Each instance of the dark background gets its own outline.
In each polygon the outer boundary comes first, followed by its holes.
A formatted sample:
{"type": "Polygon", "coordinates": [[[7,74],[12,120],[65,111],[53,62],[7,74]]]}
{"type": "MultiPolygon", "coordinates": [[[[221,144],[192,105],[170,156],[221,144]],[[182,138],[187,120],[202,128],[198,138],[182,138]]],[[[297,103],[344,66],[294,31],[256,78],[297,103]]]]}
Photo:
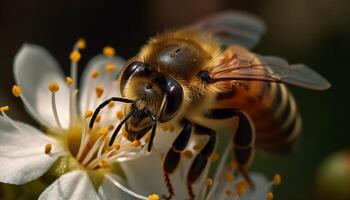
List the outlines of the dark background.
{"type": "Polygon", "coordinates": [[[70,1],[50,1],[46,0],[26,1],[0,1],[0,105],[9,105],[13,108],[9,114],[20,120],[33,123],[25,112],[19,100],[11,96],[11,87],[14,82],[12,76],[12,63],[15,54],[23,43],[32,43],[42,45],[56,57],[67,73],[69,69],[69,61],[68,56],[74,42],[80,37],[86,38],[88,47],[83,53],[82,65],[91,57],[100,52],[103,47],[107,45],[115,46],[117,54],[125,58],[129,58],[137,53],[139,49],[147,40],[151,36],[165,29],[179,27],[203,16],[223,10],[234,9],[251,12],[265,20],[268,26],[268,31],[255,51],[260,53],[278,55],[288,59],[292,63],[303,62],[322,74],[332,83],[332,87],[329,91],[319,92],[307,91],[296,88],[291,88],[295,95],[304,120],[304,133],[301,141],[295,151],[288,156],[278,158],[259,153],[253,167],[254,169],[272,176],[276,171],[283,176],[283,184],[275,189],[276,193],[276,199],[309,199],[313,197],[315,192],[315,179],[317,171],[325,157],[335,152],[349,148],[350,136],[348,129],[349,111],[349,91],[348,86],[350,34],[350,13],[348,9],[350,5],[349,0],[317,0],[313,1],[299,0],[268,0],[246,1],[241,0],[231,1],[227,0],[213,1],[209,0],[145,1],[70,1]]]}

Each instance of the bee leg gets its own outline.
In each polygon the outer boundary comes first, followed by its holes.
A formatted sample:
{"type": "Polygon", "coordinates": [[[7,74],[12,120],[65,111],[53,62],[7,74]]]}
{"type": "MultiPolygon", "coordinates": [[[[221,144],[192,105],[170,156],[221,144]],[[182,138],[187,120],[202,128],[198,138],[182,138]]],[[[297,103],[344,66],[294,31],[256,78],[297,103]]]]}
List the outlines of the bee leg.
{"type": "Polygon", "coordinates": [[[212,154],[214,150],[216,141],[216,133],[215,131],[211,129],[198,124],[195,124],[195,133],[201,135],[208,135],[209,139],[205,146],[203,147],[196,157],[192,163],[187,176],[187,186],[190,197],[190,199],[195,199],[195,196],[193,192],[192,185],[198,178],[201,174],[205,168],[207,164],[209,158],[212,154]]]}
{"type": "Polygon", "coordinates": [[[134,101],[129,99],[118,97],[112,97],[108,99],[103,102],[97,107],[92,116],[89,124],[89,128],[92,129],[97,117],[99,112],[100,112],[100,110],[106,106],[112,101],[117,101],[125,103],[134,103],[134,101]]]}
{"type": "Polygon", "coordinates": [[[251,163],[253,159],[255,151],[254,146],[255,148],[255,132],[254,127],[251,121],[247,115],[242,112],[239,111],[238,114],[239,120],[235,135],[233,139],[233,154],[237,163],[238,170],[239,170],[241,174],[251,187],[252,188],[254,188],[254,185],[248,173],[247,172],[247,168],[251,163]]]}
{"type": "Polygon", "coordinates": [[[226,119],[234,117],[238,117],[239,123],[238,121],[238,126],[232,142],[233,142],[233,154],[237,163],[237,167],[241,174],[253,189],[254,186],[246,170],[250,164],[252,160],[254,155],[255,137],[255,133],[253,124],[248,116],[239,110],[230,108],[222,109],[213,109],[204,115],[206,118],[215,119],[226,119]]]}
{"type": "Polygon", "coordinates": [[[180,161],[181,153],[186,147],[189,141],[191,135],[192,129],[192,123],[186,120],[183,121],[184,126],[182,130],[173,143],[172,146],[168,152],[163,163],[164,178],[168,189],[168,193],[170,193],[166,196],[162,197],[166,199],[171,199],[175,194],[172,186],[170,181],[169,174],[173,173],[177,167],[180,161]]]}

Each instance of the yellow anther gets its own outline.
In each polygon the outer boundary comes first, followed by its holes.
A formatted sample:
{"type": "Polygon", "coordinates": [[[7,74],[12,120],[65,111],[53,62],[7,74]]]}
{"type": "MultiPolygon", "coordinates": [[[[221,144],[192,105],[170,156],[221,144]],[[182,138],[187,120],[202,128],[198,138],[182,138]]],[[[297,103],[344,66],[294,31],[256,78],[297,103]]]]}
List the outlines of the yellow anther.
{"type": "Polygon", "coordinates": [[[113,72],[116,70],[116,66],[113,64],[107,64],[105,67],[105,71],[112,73],[113,72]]]}
{"type": "Polygon", "coordinates": [[[92,116],[93,112],[91,111],[86,111],[85,114],[85,118],[90,118],[92,116]]]}
{"type": "Polygon", "coordinates": [[[95,90],[97,98],[99,98],[103,95],[104,91],[104,89],[103,88],[98,86],[98,88],[97,86],[95,90]]]}
{"type": "Polygon", "coordinates": [[[141,145],[141,142],[139,140],[135,140],[129,144],[131,145],[129,146],[137,147],[141,145]]]}
{"type": "Polygon", "coordinates": [[[234,176],[230,173],[229,172],[226,176],[226,181],[228,182],[232,182],[234,180],[234,176]]]}
{"type": "Polygon", "coordinates": [[[114,147],[116,150],[120,150],[121,146],[120,143],[116,142],[115,141],[114,147]]]}
{"type": "Polygon", "coordinates": [[[79,49],[85,49],[86,47],[86,40],[84,38],[80,38],[80,40],[79,38],[76,44],[79,49]]]}
{"type": "Polygon", "coordinates": [[[68,86],[72,85],[73,81],[74,80],[70,77],[66,77],[66,83],[68,86]]]}
{"type": "Polygon", "coordinates": [[[246,191],[247,189],[247,185],[245,181],[240,181],[242,182],[238,182],[236,185],[236,189],[238,196],[242,196],[246,191]]]}
{"type": "Polygon", "coordinates": [[[233,193],[232,189],[228,188],[230,189],[226,189],[225,192],[228,197],[232,196],[233,193]]]}
{"type": "Polygon", "coordinates": [[[120,110],[116,112],[116,115],[119,120],[123,119],[124,115],[122,111],[121,112],[120,110]]]}
{"type": "Polygon", "coordinates": [[[78,52],[80,51],[75,50],[71,52],[70,56],[70,60],[73,62],[78,62],[80,60],[81,56],[82,55],[78,52]]]}
{"type": "Polygon", "coordinates": [[[159,195],[155,194],[152,194],[148,196],[148,200],[159,200],[160,199],[159,195]]]}
{"type": "Polygon", "coordinates": [[[14,85],[12,88],[12,94],[17,97],[19,97],[21,94],[22,90],[18,85],[14,85]]]}
{"type": "Polygon", "coordinates": [[[214,162],[215,161],[219,160],[220,156],[217,152],[215,152],[210,156],[210,160],[214,162]]]}
{"type": "Polygon", "coordinates": [[[100,72],[100,71],[96,69],[91,72],[91,77],[94,79],[99,76],[100,72]]]}
{"type": "Polygon", "coordinates": [[[104,160],[102,160],[98,163],[101,168],[105,168],[108,167],[108,162],[104,160]]]}
{"type": "Polygon", "coordinates": [[[281,177],[279,174],[276,174],[273,179],[274,186],[275,184],[276,186],[281,184],[281,180],[282,182],[281,177]]]}
{"type": "Polygon", "coordinates": [[[183,150],[183,156],[189,159],[191,159],[193,157],[193,153],[189,150],[185,150],[184,152],[183,150]]]}
{"type": "Polygon", "coordinates": [[[9,110],[9,106],[2,106],[1,108],[0,106],[0,111],[8,111],[9,110]]]}
{"type": "Polygon", "coordinates": [[[208,177],[205,181],[204,185],[207,187],[212,185],[214,181],[212,180],[214,179],[209,178],[208,177]]]}
{"type": "Polygon", "coordinates": [[[55,82],[53,82],[49,84],[48,87],[49,90],[54,93],[58,91],[60,89],[59,85],[55,82]]]}
{"type": "Polygon", "coordinates": [[[107,57],[111,57],[115,55],[115,49],[113,47],[107,46],[103,48],[103,54],[107,57]]]}
{"type": "Polygon", "coordinates": [[[128,133],[124,128],[122,131],[122,136],[126,138],[128,138],[128,133]]]}
{"type": "Polygon", "coordinates": [[[115,128],[114,125],[110,124],[112,125],[109,125],[107,129],[110,131],[111,131],[115,128]]]}
{"type": "Polygon", "coordinates": [[[111,108],[115,106],[115,102],[111,101],[110,103],[109,101],[108,107],[111,108]]]}
{"type": "Polygon", "coordinates": [[[98,115],[96,118],[96,123],[99,123],[100,122],[102,118],[101,115],[98,115]]]}
{"type": "Polygon", "coordinates": [[[44,153],[46,154],[50,154],[52,150],[52,144],[46,144],[45,147],[44,153]]]}
{"type": "Polygon", "coordinates": [[[272,192],[268,192],[267,194],[267,198],[265,199],[269,200],[273,200],[274,196],[272,192]]]}
{"type": "Polygon", "coordinates": [[[193,147],[194,149],[198,151],[202,148],[202,144],[195,144],[193,147]]]}
{"type": "Polygon", "coordinates": [[[99,131],[99,133],[104,135],[108,133],[109,131],[109,129],[105,128],[100,128],[99,131]]]}

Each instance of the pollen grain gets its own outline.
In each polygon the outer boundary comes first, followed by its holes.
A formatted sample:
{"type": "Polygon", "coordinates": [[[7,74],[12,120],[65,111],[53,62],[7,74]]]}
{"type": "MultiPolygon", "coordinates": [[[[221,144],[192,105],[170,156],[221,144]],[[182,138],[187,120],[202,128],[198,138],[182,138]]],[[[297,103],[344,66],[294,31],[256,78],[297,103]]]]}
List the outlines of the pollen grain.
{"type": "Polygon", "coordinates": [[[52,144],[46,144],[45,147],[44,153],[46,154],[50,154],[52,150],[52,144]]]}
{"type": "Polygon", "coordinates": [[[22,91],[21,87],[20,87],[17,85],[13,85],[12,89],[12,93],[15,97],[19,97],[21,95],[22,91]]]}
{"type": "Polygon", "coordinates": [[[115,49],[113,47],[107,46],[103,48],[103,54],[107,57],[113,57],[115,54],[115,49]]]}
{"type": "Polygon", "coordinates": [[[53,93],[57,92],[60,88],[58,84],[56,82],[52,82],[48,85],[48,89],[53,93]]]}

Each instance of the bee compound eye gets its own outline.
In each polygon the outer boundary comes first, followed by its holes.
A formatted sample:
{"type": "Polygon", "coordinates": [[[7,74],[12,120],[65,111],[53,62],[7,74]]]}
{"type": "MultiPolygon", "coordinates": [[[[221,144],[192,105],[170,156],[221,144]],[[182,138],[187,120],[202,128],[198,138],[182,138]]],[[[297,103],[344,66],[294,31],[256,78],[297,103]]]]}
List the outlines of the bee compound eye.
{"type": "Polygon", "coordinates": [[[167,94],[165,104],[162,109],[159,119],[160,122],[164,122],[168,121],[174,117],[177,114],[181,107],[183,100],[183,96],[184,96],[182,87],[178,82],[173,79],[168,79],[164,91],[167,94]]]}
{"type": "Polygon", "coordinates": [[[128,80],[132,75],[133,74],[140,71],[144,71],[146,67],[146,64],[142,62],[138,61],[135,61],[126,66],[123,71],[121,75],[120,84],[120,90],[122,95],[124,96],[124,89],[126,84],[128,80]]]}

